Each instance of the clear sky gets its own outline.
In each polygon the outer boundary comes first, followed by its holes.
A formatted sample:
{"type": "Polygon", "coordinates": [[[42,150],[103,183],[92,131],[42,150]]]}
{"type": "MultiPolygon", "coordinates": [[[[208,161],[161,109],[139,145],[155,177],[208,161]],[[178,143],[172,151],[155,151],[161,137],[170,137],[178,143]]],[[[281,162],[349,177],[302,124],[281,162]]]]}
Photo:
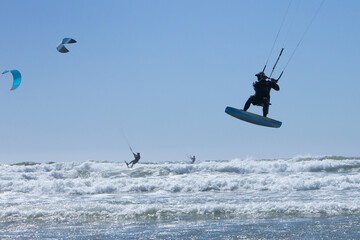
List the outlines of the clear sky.
{"type": "MultiPolygon", "coordinates": [[[[56,161],[77,161],[96,160],[121,161],[134,159],[127,145],[142,153],[142,162],[171,161],[188,161],[187,156],[193,153],[200,160],[244,158],[286,158],[301,155],[328,155],[359,156],[360,90],[359,68],[360,42],[360,0],[326,0],[279,82],[280,92],[272,91],[269,117],[282,121],[281,129],[265,128],[237,120],[224,113],[226,106],[241,108],[253,91],[252,84],[257,78],[253,75],[262,70],[289,3],[285,0],[264,1],[256,0],[231,1],[199,0],[142,0],[105,0],[101,1],[87,0],[56,1],[42,0],[2,0],[0,19],[2,30],[0,41],[1,70],[16,69],[21,71],[23,78],[21,86],[15,91],[10,91],[11,75],[0,75],[0,163],[31,161],[41,162],[56,161]],[[73,37],[79,43],[68,46],[70,53],[62,54],[56,51],[56,47],[63,37],[73,37]]],[[[268,65],[269,71],[272,67],[282,46],[286,47],[274,76],[279,75],[322,0],[306,1],[293,0],[268,65]]],[[[249,111],[261,114],[261,107],[250,106],[249,111]]]]}

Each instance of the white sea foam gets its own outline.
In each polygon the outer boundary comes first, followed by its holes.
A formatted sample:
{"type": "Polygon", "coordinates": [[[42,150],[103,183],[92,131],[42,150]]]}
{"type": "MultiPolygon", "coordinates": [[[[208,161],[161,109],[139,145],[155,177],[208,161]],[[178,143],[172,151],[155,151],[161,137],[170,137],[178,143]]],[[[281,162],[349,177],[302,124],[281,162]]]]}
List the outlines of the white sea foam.
{"type": "Polygon", "coordinates": [[[244,215],[303,214],[307,215],[326,214],[331,215],[360,213],[360,158],[328,157],[297,157],[292,159],[272,159],[268,160],[236,159],[229,161],[205,161],[194,164],[180,163],[140,163],[130,170],[122,163],[89,161],[85,162],[76,162],[4,165],[0,165],[0,204],[5,207],[0,209],[0,220],[50,218],[58,219],[73,218],[123,218],[181,216],[213,216],[218,215],[233,216],[244,215]]]}

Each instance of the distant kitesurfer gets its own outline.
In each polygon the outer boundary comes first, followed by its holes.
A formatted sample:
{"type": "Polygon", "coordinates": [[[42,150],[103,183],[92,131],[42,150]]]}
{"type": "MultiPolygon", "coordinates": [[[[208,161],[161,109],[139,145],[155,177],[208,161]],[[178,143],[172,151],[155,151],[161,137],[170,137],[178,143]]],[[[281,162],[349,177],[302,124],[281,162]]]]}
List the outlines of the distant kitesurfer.
{"type": "Polygon", "coordinates": [[[189,156],[190,160],[191,160],[191,164],[194,164],[196,159],[195,155],[191,156],[189,156]]]}
{"type": "Polygon", "coordinates": [[[259,106],[263,106],[263,116],[266,117],[268,113],[269,109],[269,105],[271,105],[270,100],[270,90],[273,89],[277,91],[281,90],[280,89],[276,79],[267,77],[264,72],[260,72],[254,76],[257,76],[257,82],[254,82],[253,85],[255,91],[254,95],[250,96],[245,105],[243,111],[247,111],[251,104],[259,106]],[[270,81],[266,80],[270,78],[270,81]]]}
{"type": "Polygon", "coordinates": [[[139,152],[135,153],[137,154],[133,153],[135,159],[128,163],[125,161],[125,164],[126,162],[128,168],[132,168],[140,159],[141,157],[139,152]],[[128,165],[132,164],[131,165],[131,166],[128,165]]]}

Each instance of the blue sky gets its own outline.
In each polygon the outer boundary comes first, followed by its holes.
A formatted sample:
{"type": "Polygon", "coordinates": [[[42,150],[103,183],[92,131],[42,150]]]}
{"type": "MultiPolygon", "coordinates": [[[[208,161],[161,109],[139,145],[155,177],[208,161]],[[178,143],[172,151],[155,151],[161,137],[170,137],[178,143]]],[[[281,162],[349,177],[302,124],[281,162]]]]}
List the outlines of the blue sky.
{"type": "MultiPolygon", "coordinates": [[[[252,82],[256,80],[254,74],[262,70],[289,3],[285,0],[269,1],[217,1],[211,0],[185,1],[119,1],[115,0],[93,1],[3,0],[0,21],[3,29],[0,41],[1,70],[19,69],[23,77],[22,85],[15,91],[10,91],[11,76],[1,75],[0,88],[0,131],[0,163],[30,161],[42,162],[53,161],[75,161],[96,160],[119,161],[132,160],[127,141],[135,151],[141,151],[144,162],[168,161],[185,161],[188,155],[195,154],[199,160],[243,158],[285,158],[301,155],[328,155],[359,156],[359,94],[360,84],[358,79],[360,30],[360,1],[326,0],[279,82],[280,92],[273,91],[269,116],[283,122],[281,129],[265,128],[243,122],[223,113],[226,106],[242,108],[248,97],[253,94],[252,82]],[[63,37],[73,37],[78,43],[70,46],[67,54],[57,53],[56,47],[63,37]]],[[[271,69],[281,48],[286,48],[275,72],[276,77],[282,70],[321,1],[302,1],[294,0],[289,10],[290,15],[285,22],[267,68],[271,69]]],[[[261,114],[261,108],[252,106],[249,111],[261,114]]]]}

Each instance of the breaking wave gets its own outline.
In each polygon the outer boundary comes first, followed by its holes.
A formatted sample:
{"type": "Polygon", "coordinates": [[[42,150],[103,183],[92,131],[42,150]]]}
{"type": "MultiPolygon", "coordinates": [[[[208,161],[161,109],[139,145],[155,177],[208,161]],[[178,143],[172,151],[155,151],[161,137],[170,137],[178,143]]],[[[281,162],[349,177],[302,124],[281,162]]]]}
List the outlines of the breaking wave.
{"type": "Polygon", "coordinates": [[[39,163],[26,162],[15,164],[0,164],[0,202],[4,207],[0,212],[0,221],[19,219],[50,219],[54,220],[69,219],[135,219],[139,218],[152,219],[174,217],[183,218],[192,217],[220,217],[290,215],[321,215],[360,214],[360,158],[328,156],[326,157],[298,157],[290,159],[267,159],[263,160],[247,159],[237,159],[226,161],[204,161],[193,164],[177,162],[153,163],[140,163],[130,170],[125,164],[116,162],[87,161],[83,162],[39,163]]]}

